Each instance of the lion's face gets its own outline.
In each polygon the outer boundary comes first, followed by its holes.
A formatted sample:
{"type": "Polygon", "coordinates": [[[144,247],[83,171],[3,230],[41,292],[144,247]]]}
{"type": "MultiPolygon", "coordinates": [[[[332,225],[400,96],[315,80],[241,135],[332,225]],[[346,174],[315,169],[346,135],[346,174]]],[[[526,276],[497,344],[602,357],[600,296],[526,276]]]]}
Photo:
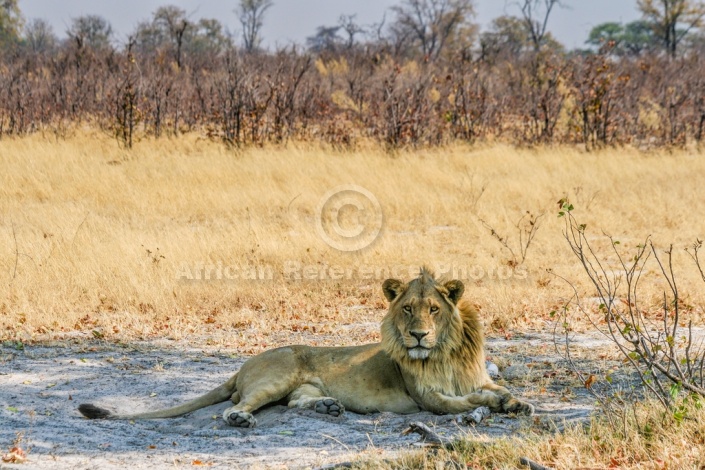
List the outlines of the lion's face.
{"type": "Polygon", "coordinates": [[[405,284],[395,279],[389,279],[383,283],[384,294],[390,302],[390,309],[385,321],[386,325],[383,334],[394,335],[394,339],[403,344],[408,358],[415,360],[423,360],[429,358],[437,348],[442,347],[451,323],[459,320],[456,304],[462,295],[464,288],[462,282],[455,280],[440,284],[427,271],[422,271],[421,276],[405,284]]]}

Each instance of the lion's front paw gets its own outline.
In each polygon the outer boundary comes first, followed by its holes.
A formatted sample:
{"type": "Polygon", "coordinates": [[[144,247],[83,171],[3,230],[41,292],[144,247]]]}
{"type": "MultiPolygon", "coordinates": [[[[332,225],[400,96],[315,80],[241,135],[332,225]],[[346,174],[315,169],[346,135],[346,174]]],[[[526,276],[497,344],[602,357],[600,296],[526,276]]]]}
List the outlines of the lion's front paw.
{"type": "Polygon", "coordinates": [[[223,413],[223,418],[229,425],[234,427],[251,428],[256,425],[256,421],[254,417],[251,413],[236,410],[228,409],[223,413]]]}
{"type": "Polygon", "coordinates": [[[338,400],[331,398],[324,398],[317,401],[314,406],[314,410],[318,413],[331,415],[336,417],[342,415],[344,412],[344,407],[338,400]]]}
{"type": "MultiPolygon", "coordinates": [[[[486,406],[493,412],[502,412],[503,410],[504,401],[502,397],[492,392],[485,392],[482,394],[483,400],[480,402],[482,406],[486,406]]],[[[472,404],[476,408],[478,404],[473,400],[472,404]]]]}
{"type": "Polygon", "coordinates": [[[524,402],[512,397],[505,402],[502,407],[504,412],[509,413],[523,414],[528,416],[533,415],[534,411],[534,406],[527,402],[524,402]]]}

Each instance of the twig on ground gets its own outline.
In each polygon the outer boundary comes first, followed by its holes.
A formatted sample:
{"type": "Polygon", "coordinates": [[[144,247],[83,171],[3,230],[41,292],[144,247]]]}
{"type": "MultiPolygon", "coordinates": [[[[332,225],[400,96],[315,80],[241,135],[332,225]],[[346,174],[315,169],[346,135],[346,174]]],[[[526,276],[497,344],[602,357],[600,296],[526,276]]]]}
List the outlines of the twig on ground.
{"type": "Polygon", "coordinates": [[[340,468],[352,468],[353,464],[353,462],[343,462],[339,463],[329,464],[323,466],[317,467],[313,470],[332,470],[340,468]]]}
{"type": "Polygon", "coordinates": [[[350,450],[349,446],[345,445],[344,443],[337,439],[333,437],[323,433],[320,433],[322,436],[332,440],[344,447],[345,449],[349,451],[350,450]]]}
{"type": "Polygon", "coordinates": [[[459,424],[480,424],[484,418],[488,417],[491,413],[490,408],[483,406],[477,408],[471,412],[463,415],[458,415],[456,418],[456,422],[459,424]]]}
{"type": "Polygon", "coordinates": [[[551,468],[540,464],[527,458],[528,457],[521,457],[520,460],[520,464],[527,466],[532,470],[551,470],[551,468]]]}
{"type": "Polygon", "coordinates": [[[420,422],[412,422],[407,429],[402,432],[402,435],[407,435],[411,433],[416,433],[422,436],[422,440],[418,444],[434,447],[444,446],[449,444],[449,441],[440,437],[439,435],[424,424],[420,422]]]}

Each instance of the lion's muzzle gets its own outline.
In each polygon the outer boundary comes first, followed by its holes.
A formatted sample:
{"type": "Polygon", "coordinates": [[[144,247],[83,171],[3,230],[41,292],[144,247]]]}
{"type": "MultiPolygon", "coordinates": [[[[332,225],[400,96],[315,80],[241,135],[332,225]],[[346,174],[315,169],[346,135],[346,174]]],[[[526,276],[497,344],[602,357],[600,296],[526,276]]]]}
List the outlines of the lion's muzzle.
{"type": "Polygon", "coordinates": [[[419,345],[408,349],[408,354],[411,359],[423,360],[428,358],[430,350],[427,348],[419,345]]]}
{"type": "Polygon", "coordinates": [[[422,360],[428,358],[430,350],[433,346],[433,340],[432,342],[428,331],[420,330],[412,330],[408,332],[411,337],[407,338],[406,344],[409,356],[412,359],[418,359],[422,360]]]}

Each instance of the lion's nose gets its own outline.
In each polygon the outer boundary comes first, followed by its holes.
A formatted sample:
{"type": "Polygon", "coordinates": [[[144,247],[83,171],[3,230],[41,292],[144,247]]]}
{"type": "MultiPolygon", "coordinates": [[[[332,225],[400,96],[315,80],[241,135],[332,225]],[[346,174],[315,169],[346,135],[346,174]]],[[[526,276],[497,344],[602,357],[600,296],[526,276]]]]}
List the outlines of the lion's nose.
{"type": "Polygon", "coordinates": [[[418,340],[416,341],[420,342],[422,339],[424,337],[429,334],[427,333],[429,332],[421,331],[410,331],[410,334],[418,340]]]}

